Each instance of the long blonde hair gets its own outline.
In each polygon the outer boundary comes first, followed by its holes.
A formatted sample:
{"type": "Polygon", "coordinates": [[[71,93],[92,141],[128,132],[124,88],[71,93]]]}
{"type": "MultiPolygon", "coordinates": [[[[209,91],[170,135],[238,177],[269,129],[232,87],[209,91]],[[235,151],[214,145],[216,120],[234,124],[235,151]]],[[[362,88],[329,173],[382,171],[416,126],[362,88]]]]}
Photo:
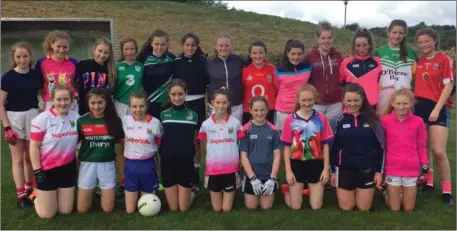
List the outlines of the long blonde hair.
{"type": "Polygon", "coordinates": [[[302,92],[306,91],[311,92],[314,96],[315,104],[319,103],[318,102],[318,93],[316,89],[313,85],[309,84],[303,84],[298,90],[296,94],[296,102],[295,111],[299,111],[300,110],[299,97],[302,92]]]}
{"type": "Polygon", "coordinates": [[[114,56],[113,47],[111,42],[108,38],[104,37],[103,37],[96,40],[95,43],[93,50],[94,50],[94,52],[98,45],[104,44],[108,46],[109,48],[109,56],[106,62],[108,69],[108,76],[109,82],[111,87],[114,87],[116,82],[116,74],[114,60],[114,56]]]}
{"type": "Polygon", "coordinates": [[[64,39],[71,43],[71,39],[69,34],[67,32],[60,30],[54,30],[50,32],[49,32],[45,38],[43,43],[42,45],[44,50],[44,54],[49,55],[54,53],[53,47],[52,49],[52,44],[58,40],[64,39]]]}
{"type": "MultiPolygon", "coordinates": [[[[397,96],[404,96],[408,98],[411,102],[413,106],[415,103],[414,93],[409,89],[404,88],[402,89],[396,90],[391,96],[389,100],[389,103],[387,107],[384,111],[383,115],[391,114],[394,109],[392,105],[394,103],[397,96]]],[[[411,107],[410,111],[413,111],[413,107],[411,107]]]]}
{"type": "Polygon", "coordinates": [[[29,53],[30,59],[29,68],[33,67],[32,66],[32,48],[30,44],[26,42],[18,42],[13,45],[11,50],[12,52],[12,58],[13,68],[14,68],[18,65],[15,62],[14,55],[17,49],[20,48],[24,49],[29,53]]]}

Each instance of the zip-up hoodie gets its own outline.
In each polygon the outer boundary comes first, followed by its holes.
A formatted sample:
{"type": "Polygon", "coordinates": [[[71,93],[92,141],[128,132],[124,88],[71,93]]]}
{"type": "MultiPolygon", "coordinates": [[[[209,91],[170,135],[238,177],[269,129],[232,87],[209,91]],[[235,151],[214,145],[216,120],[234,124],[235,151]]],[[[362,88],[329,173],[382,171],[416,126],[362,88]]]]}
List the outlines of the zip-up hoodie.
{"type": "Polygon", "coordinates": [[[241,105],[243,102],[243,93],[241,81],[241,71],[244,65],[244,61],[239,55],[231,54],[226,60],[216,57],[208,58],[206,62],[206,69],[208,74],[210,78],[209,93],[209,97],[212,98],[214,91],[223,87],[227,89],[229,93],[229,100],[232,106],[241,105]]]}
{"type": "Polygon", "coordinates": [[[384,136],[381,122],[376,122],[374,129],[368,122],[366,116],[362,115],[355,116],[349,113],[344,113],[338,120],[333,144],[330,153],[330,161],[332,172],[335,172],[336,168],[334,167],[341,167],[361,169],[372,169],[376,172],[383,173],[384,151],[384,136]]]}
{"type": "Polygon", "coordinates": [[[420,175],[420,166],[428,163],[427,150],[426,146],[427,136],[425,125],[423,121],[420,117],[416,116],[409,112],[403,121],[399,121],[395,111],[382,117],[381,120],[386,141],[385,175],[408,177],[416,177],[420,175]]]}
{"type": "Polygon", "coordinates": [[[287,113],[292,113],[295,111],[296,93],[299,88],[303,85],[307,83],[310,77],[312,66],[307,62],[303,62],[295,66],[295,65],[287,67],[276,67],[273,77],[275,87],[278,92],[276,98],[276,102],[275,107],[276,111],[287,113]]]}
{"type": "Polygon", "coordinates": [[[140,59],[137,60],[144,63],[144,68],[142,81],[144,90],[148,93],[148,101],[158,103],[164,103],[169,101],[169,97],[167,91],[168,85],[171,81],[172,73],[172,63],[176,57],[171,53],[167,51],[163,56],[159,57],[151,53],[144,60],[140,59]]]}
{"type": "Polygon", "coordinates": [[[173,63],[172,68],[172,79],[178,78],[183,80],[187,85],[188,91],[188,95],[202,95],[206,94],[206,90],[209,84],[209,77],[206,71],[206,56],[201,52],[199,53],[195,53],[192,57],[188,57],[184,55],[177,57],[173,63]]]}
{"type": "Polygon", "coordinates": [[[382,70],[382,66],[378,57],[370,56],[361,57],[361,56],[356,55],[344,59],[340,67],[341,83],[359,83],[364,89],[368,100],[371,105],[376,105],[379,100],[379,81],[382,70]]]}
{"type": "Polygon", "coordinates": [[[315,47],[305,56],[304,60],[312,65],[312,69],[310,78],[309,83],[315,87],[319,93],[320,104],[327,105],[336,103],[341,101],[342,95],[342,88],[340,82],[340,66],[344,58],[340,52],[336,49],[332,47],[327,55],[325,55],[319,51],[317,47],[315,47]]]}

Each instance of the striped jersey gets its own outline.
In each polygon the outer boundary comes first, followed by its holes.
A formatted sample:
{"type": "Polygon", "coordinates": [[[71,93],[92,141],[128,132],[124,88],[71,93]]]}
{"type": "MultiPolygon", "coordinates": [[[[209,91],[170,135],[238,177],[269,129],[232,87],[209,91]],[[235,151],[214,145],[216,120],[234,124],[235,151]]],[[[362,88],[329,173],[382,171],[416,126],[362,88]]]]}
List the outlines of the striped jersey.
{"type": "Polygon", "coordinates": [[[166,54],[160,57],[156,56],[152,54],[148,56],[144,62],[144,66],[143,77],[142,82],[144,90],[148,93],[148,102],[164,103],[169,101],[169,97],[167,93],[167,87],[171,81],[172,75],[172,64],[175,58],[174,54],[167,52],[166,54]]]}
{"type": "Polygon", "coordinates": [[[76,124],[79,117],[78,113],[71,111],[70,110],[66,116],[59,116],[54,112],[54,108],[41,113],[31,121],[31,140],[42,142],[40,149],[40,161],[42,170],[48,170],[65,165],[75,160],[75,150],[78,140],[77,126],[76,124]]]}
{"type": "Polygon", "coordinates": [[[158,149],[157,145],[160,145],[162,134],[162,126],[159,120],[149,115],[147,115],[145,122],[135,120],[135,118],[131,115],[127,115],[122,118],[122,123],[125,136],[124,145],[124,154],[125,158],[132,160],[137,160],[148,159],[155,155],[158,149]]]}
{"type": "Polygon", "coordinates": [[[392,87],[399,89],[405,88],[410,89],[411,87],[411,83],[415,69],[417,58],[417,56],[414,50],[408,47],[408,56],[406,62],[400,57],[400,50],[398,49],[390,48],[389,45],[384,45],[375,50],[374,55],[380,58],[382,69],[379,84],[381,88],[392,87]]]}

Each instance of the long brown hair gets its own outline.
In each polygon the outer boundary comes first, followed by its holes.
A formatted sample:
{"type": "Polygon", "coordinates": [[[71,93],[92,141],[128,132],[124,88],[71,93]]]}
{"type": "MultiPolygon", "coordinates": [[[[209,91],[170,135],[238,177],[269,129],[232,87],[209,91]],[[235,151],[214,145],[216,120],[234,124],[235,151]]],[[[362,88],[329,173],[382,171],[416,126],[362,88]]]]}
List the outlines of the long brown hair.
{"type": "Polygon", "coordinates": [[[387,32],[390,33],[394,26],[398,26],[403,27],[404,31],[404,37],[400,44],[400,55],[402,61],[407,62],[408,56],[407,44],[406,40],[407,34],[408,29],[407,24],[404,20],[396,19],[391,22],[388,28],[387,32]]]}
{"type": "Polygon", "coordinates": [[[289,57],[288,59],[288,54],[291,50],[293,48],[300,48],[304,54],[305,50],[305,47],[303,43],[300,41],[291,39],[286,42],[282,58],[280,63],[280,67],[285,68],[289,68],[287,67],[293,66],[290,62],[289,57]]]}
{"type": "Polygon", "coordinates": [[[14,55],[17,49],[21,48],[26,50],[29,54],[30,58],[29,68],[33,67],[32,66],[32,48],[30,44],[26,42],[18,42],[14,44],[11,49],[12,55],[12,59],[13,67],[11,68],[14,68],[18,65],[15,62],[14,55]]]}
{"type": "Polygon", "coordinates": [[[373,37],[373,36],[369,30],[365,29],[360,29],[356,31],[352,39],[352,51],[354,56],[356,54],[355,47],[355,43],[356,39],[361,37],[363,38],[367,38],[369,46],[370,46],[369,50],[367,55],[372,56],[375,47],[375,43],[373,37]]]}
{"type": "Polygon", "coordinates": [[[134,44],[135,48],[135,53],[138,54],[138,46],[137,41],[133,38],[125,38],[127,39],[123,39],[120,43],[120,50],[121,52],[120,57],[118,61],[120,62],[125,60],[125,57],[123,53],[123,48],[125,44],[130,42],[134,44]]]}
{"type": "Polygon", "coordinates": [[[109,56],[107,60],[106,59],[106,63],[108,70],[108,76],[109,82],[111,87],[114,87],[116,82],[116,74],[114,61],[114,57],[113,46],[111,42],[108,38],[104,37],[103,37],[96,40],[93,48],[94,52],[95,50],[99,45],[103,44],[108,46],[109,48],[109,56]]]}
{"type": "MultiPolygon", "coordinates": [[[[143,44],[137,58],[137,61],[144,62],[151,53],[152,55],[153,50],[152,46],[152,42],[155,37],[162,37],[166,39],[167,43],[169,42],[169,37],[168,33],[163,30],[159,29],[158,29],[149,34],[149,35],[147,39],[143,44]]],[[[168,45],[166,50],[165,55],[168,51],[168,45]]]]}
{"type": "Polygon", "coordinates": [[[70,34],[65,31],[59,30],[54,30],[50,32],[49,32],[45,38],[42,45],[44,50],[44,53],[47,55],[53,54],[54,52],[53,47],[52,49],[52,44],[57,41],[62,39],[67,40],[70,44],[71,42],[70,34]]]}
{"type": "Polygon", "coordinates": [[[369,103],[364,89],[360,84],[356,83],[350,83],[344,87],[344,95],[349,92],[358,94],[361,96],[362,100],[362,104],[360,110],[360,114],[366,116],[368,122],[370,126],[374,128],[376,123],[379,122],[379,118],[376,113],[372,106],[369,103]]]}
{"type": "Polygon", "coordinates": [[[109,134],[117,139],[118,137],[117,136],[122,128],[122,123],[120,118],[119,118],[115,109],[114,103],[109,89],[98,87],[89,90],[87,94],[87,104],[90,106],[89,101],[92,96],[98,96],[102,97],[105,101],[105,105],[104,116],[105,124],[107,128],[109,134]]]}

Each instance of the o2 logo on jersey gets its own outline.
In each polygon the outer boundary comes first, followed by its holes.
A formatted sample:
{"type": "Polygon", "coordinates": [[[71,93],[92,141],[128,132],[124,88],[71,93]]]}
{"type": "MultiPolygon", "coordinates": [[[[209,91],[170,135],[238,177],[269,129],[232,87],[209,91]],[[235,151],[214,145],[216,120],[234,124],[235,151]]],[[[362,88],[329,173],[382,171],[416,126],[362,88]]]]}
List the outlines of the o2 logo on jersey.
{"type": "Polygon", "coordinates": [[[423,73],[423,79],[426,81],[428,81],[429,77],[429,73],[428,72],[424,72],[426,73],[423,73]]]}
{"type": "Polygon", "coordinates": [[[258,95],[259,96],[264,96],[265,94],[265,89],[262,85],[258,84],[254,85],[251,89],[251,93],[253,97],[254,97],[258,95]],[[255,95],[256,89],[260,89],[261,93],[260,94],[256,94],[255,95]]]}

